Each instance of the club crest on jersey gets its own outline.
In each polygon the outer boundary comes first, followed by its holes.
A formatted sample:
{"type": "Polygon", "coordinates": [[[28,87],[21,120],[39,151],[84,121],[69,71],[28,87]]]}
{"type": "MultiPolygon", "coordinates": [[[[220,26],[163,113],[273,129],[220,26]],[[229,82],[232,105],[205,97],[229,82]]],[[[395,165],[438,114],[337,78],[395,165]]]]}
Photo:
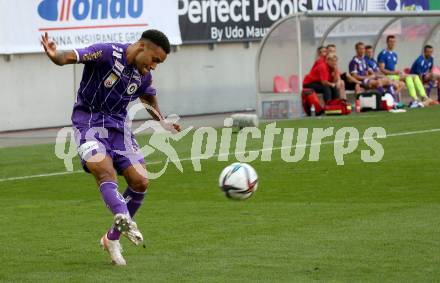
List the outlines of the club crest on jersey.
{"type": "Polygon", "coordinates": [[[113,87],[113,86],[118,79],[118,77],[115,73],[111,73],[108,78],[104,81],[104,86],[107,88],[109,88],[113,87]]]}
{"type": "Polygon", "coordinates": [[[131,95],[137,91],[138,87],[139,86],[135,83],[131,83],[128,87],[127,90],[127,94],[130,95],[131,95]]]}

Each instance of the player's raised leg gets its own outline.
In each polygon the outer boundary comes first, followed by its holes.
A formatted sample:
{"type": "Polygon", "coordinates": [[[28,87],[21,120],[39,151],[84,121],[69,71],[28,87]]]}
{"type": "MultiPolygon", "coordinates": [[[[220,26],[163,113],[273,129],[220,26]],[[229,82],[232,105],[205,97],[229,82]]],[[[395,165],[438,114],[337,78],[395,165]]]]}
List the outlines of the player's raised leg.
{"type": "MultiPolygon", "coordinates": [[[[122,173],[125,178],[127,182],[128,186],[126,190],[123,195],[125,199],[130,216],[133,218],[143,202],[148,185],[147,171],[144,164],[134,164],[125,169],[122,173]]],[[[132,228],[127,231],[122,231],[123,234],[131,241],[136,244],[140,244],[143,240],[142,235],[137,228],[137,224],[133,221],[132,228]]],[[[121,232],[113,227],[109,230],[108,234],[111,238],[115,239],[119,239],[121,232]]]]}
{"type": "Polygon", "coordinates": [[[127,201],[127,207],[129,211],[131,217],[134,218],[134,216],[142,204],[148,187],[147,171],[144,164],[135,164],[131,166],[124,171],[123,174],[127,182],[128,186],[126,190],[123,195],[127,201]]]}
{"type": "MultiPolygon", "coordinates": [[[[86,165],[88,170],[92,173],[96,180],[100,190],[102,198],[114,216],[114,228],[121,230],[126,229],[131,221],[129,215],[128,209],[124,199],[118,191],[117,178],[115,170],[113,167],[113,162],[111,157],[103,153],[99,153],[87,159],[86,165]]],[[[122,255],[122,249],[118,239],[112,239],[106,234],[101,239],[101,246],[109,252],[113,264],[118,265],[125,265],[126,262],[122,255]]]]}
{"type": "Polygon", "coordinates": [[[87,160],[86,165],[88,169],[92,174],[95,178],[99,187],[102,198],[106,205],[115,216],[121,214],[129,216],[127,206],[123,197],[118,191],[117,176],[114,168],[113,167],[113,162],[111,157],[102,153],[98,153],[87,160]]]}

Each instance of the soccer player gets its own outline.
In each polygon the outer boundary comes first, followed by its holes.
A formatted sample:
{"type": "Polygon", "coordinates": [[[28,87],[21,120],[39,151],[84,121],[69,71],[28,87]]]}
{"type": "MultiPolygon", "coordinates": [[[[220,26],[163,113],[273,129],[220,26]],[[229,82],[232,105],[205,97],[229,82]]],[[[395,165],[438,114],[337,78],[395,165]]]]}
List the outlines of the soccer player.
{"type": "Polygon", "coordinates": [[[384,77],[384,76],[381,72],[380,74],[380,70],[376,61],[374,58],[374,50],[372,46],[370,45],[366,45],[365,48],[365,52],[366,56],[365,56],[369,69],[371,69],[377,77],[378,76],[384,77]]]}
{"type": "Polygon", "coordinates": [[[385,93],[384,87],[388,87],[391,94],[396,97],[394,86],[390,82],[390,80],[376,77],[372,69],[369,68],[367,60],[365,54],[365,44],[362,42],[357,42],[355,46],[356,54],[350,62],[349,65],[349,70],[350,74],[358,80],[363,82],[361,85],[363,89],[377,89],[381,93],[385,93]]]}
{"type": "Polygon", "coordinates": [[[396,66],[398,61],[398,57],[396,52],[394,50],[396,43],[396,38],[393,34],[386,37],[387,48],[383,50],[379,53],[377,61],[381,72],[389,77],[390,79],[398,81],[401,80],[405,81],[408,90],[410,95],[413,99],[412,105],[418,105],[419,98],[417,97],[416,88],[423,101],[424,100],[428,99],[423,84],[418,76],[402,74],[400,71],[396,70],[396,66]]]}
{"type": "Polygon", "coordinates": [[[305,76],[303,83],[304,88],[310,88],[314,90],[318,93],[323,93],[323,98],[325,102],[330,100],[339,98],[339,93],[336,82],[339,78],[339,74],[337,64],[338,59],[335,53],[327,54],[326,63],[318,64],[313,67],[308,75],[305,76]]]}
{"type": "Polygon", "coordinates": [[[395,91],[397,94],[398,97],[401,91],[404,86],[404,82],[392,80],[383,74],[382,74],[376,61],[374,58],[374,50],[372,46],[370,45],[366,45],[365,48],[365,59],[366,59],[369,70],[371,70],[377,79],[381,79],[380,80],[384,86],[393,86],[395,91]]]}
{"type": "Polygon", "coordinates": [[[126,262],[121,253],[122,249],[119,240],[121,233],[137,246],[143,243],[143,237],[136,224],[132,219],[142,204],[148,184],[147,174],[144,158],[131,131],[125,122],[128,103],[138,98],[147,106],[148,110],[154,119],[160,121],[169,129],[180,131],[180,125],[165,122],[158,106],[155,89],[152,85],[152,76],[150,71],[155,69],[157,65],[164,62],[170,52],[170,44],[167,37],[162,32],[155,30],[146,30],[138,41],[132,44],[125,44],[113,43],[93,45],[87,48],[68,51],[58,51],[55,43],[50,41],[47,32],[41,38],[41,42],[47,55],[54,64],[61,66],[68,64],[83,63],[85,67],[72,114],[72,122],[75,129],[75,138],[78,145],[78,150],[84,170],[92,174],[96,180],[100,193],[105,204],[114,216],[113,225],[101,239],[101,244],[110,255],[113,264],[125,266],[126,262]],[[118,191],[117,174],[123,175],[128,185],[122,196],[118,191]]]}
{"type": "MultiPolygon", "coordinates": [[[[414,62],[409,73],[417,75],[425,82],[430,84],[429,85],[427,93],[429,93],[437,81],[437,86],[440,86],[440,77],[438,74],[434,74],[432,71],[434,64],[434,59],[432,55],[433,53],[433,47],[430,45],[426,45],[424,48],[424,53],[417,58],[414,62]]],[[[438,101],[440,101],[440,87],[438,87],[437,90],[438,97],[438,101]]]]}

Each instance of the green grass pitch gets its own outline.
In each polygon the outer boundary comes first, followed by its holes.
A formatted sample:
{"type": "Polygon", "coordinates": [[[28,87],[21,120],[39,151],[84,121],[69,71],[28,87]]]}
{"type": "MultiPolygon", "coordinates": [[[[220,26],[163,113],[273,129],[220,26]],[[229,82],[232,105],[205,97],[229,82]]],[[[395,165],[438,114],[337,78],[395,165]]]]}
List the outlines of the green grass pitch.
{"type": "MultiPolygon", "coordinates": [[[[0,182],[0,282],[9,282],[277,282],[440,282],[440,176],[439,131],[402,135],[414,131],[439,129],[440,106],[401,114],[378,113],[278,122],[278,127],[356,127],[361,133],[369,126],[382,126],[393,136],[379,140],[385,151],[384,159],[378,163],[363,163],[360,158],[360,150],[367,148],[363,141],[355,152],[345,156],[345,166],[336,166],[332,143],[322,144],[319,162],[310,162],[306,159],[296,163],[287,163],[281,160],[279,150],[274,150],[272,162],[252,162],[259,176],[259,189],[249,201],[241,202],[227,200],[217,187],[218,174],[225,166],[236,160],[232,155],[227,163],[213,158],[202,161],[202,172],[194,172],[191,161],[182,161],[184,173],[180,173],[172,163],[161,178],[152,181],[146,201],[136,217],[137,222],[146,239],[146,249],[133,246],[122,238],[127,267],[115,267],[111,265],[107,254],[98,248],[99,239],[110,225],[112,217],[104,206],[92,176],[82,173],[0,182]]],[[[55,157],[53,144],[0,149],[0,179],[64,171],[63,162],[55,157]]],[[[192,138],[186,138],[175,145],[181,158],[189,157],[192,138]]],[[[253,140],[248,145],[248,149],[260,149],[262,142],[253,140]]],[[[152,155],[148,161],[162,160],[164,156],[152,155]]],[[[149,165],[150,170],[159,170],[163,164],[149,165]]],[[[140,136],[139,143],[146,144],[147,136],[140,136]]],[[[275,146],[281,145],[281,139],[276,137],[275,146]]],[[[126,183],[120,178],[121,191],[126,183]]],[[[81,169],[76,158],[75,170],[81,169]]],[[[335,137],[324,140],[330,143],[335,137]]]]}

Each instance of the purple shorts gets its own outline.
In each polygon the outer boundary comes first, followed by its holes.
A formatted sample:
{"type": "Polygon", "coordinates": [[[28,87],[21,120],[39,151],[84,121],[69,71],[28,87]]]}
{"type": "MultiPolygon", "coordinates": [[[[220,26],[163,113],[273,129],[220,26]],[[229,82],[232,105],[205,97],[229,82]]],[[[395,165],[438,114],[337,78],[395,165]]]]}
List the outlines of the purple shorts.
{"type": "Polygon", "coordinates": [[[134,136],[131,131],[127,130],[124,137],[124,133],[121,129],[105,128],[98,127],[92,128],[83,127],[81,128],[74,128],[76,145],[78,153],[81,159],[82,166],[86,172],[90,173],[86,165],[87,160],[98,153],[103,153],[111,157],[113,161],[113,165],[117,172],[120,176],[124,170],[135,164],[145,164],[144,157],[134,136]]]}

